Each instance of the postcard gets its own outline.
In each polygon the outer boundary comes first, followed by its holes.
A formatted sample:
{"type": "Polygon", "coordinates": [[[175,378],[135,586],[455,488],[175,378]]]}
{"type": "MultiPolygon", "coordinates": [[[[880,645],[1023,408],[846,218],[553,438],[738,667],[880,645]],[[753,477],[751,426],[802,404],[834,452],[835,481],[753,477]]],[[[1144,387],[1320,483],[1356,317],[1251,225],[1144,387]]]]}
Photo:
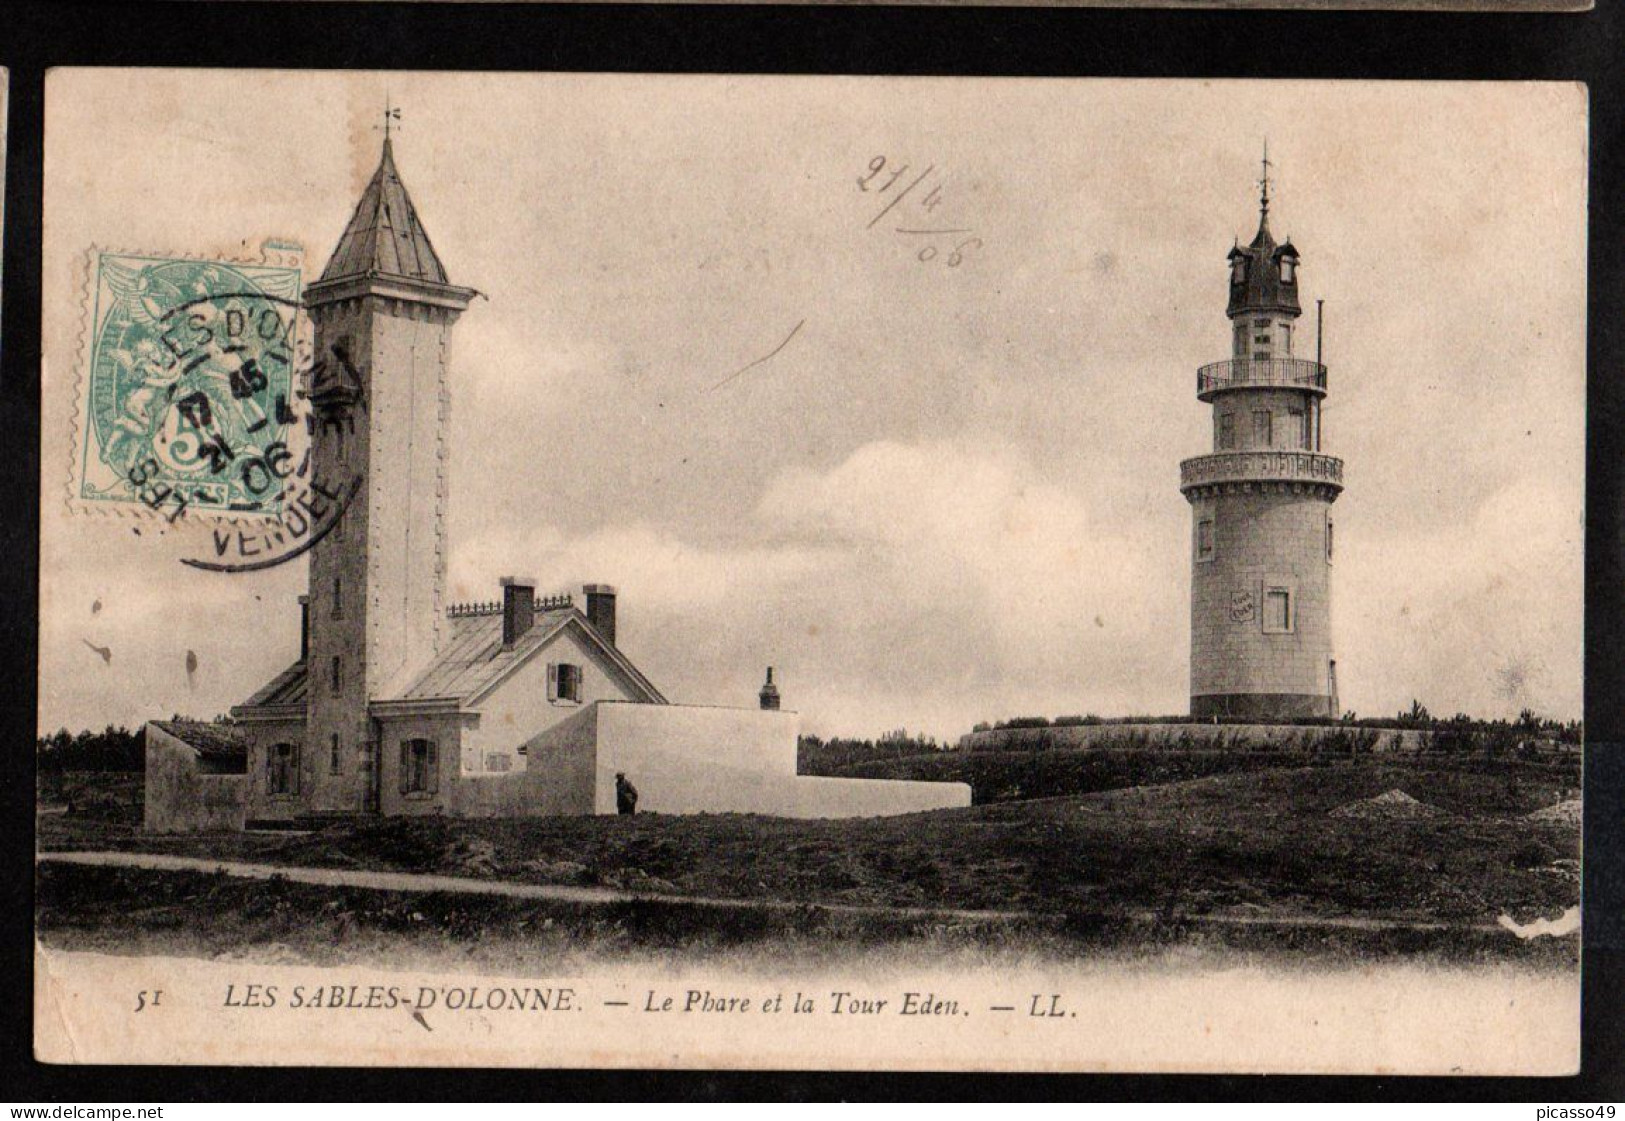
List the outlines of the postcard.
{"type": "Polygon", "coordinates": [[[1579,1066],[1587,94],[1576,84],[1026,79],[56,69],[46,83],[35,1050],[48,1063],[1565,1074],[1579,1066]]]}

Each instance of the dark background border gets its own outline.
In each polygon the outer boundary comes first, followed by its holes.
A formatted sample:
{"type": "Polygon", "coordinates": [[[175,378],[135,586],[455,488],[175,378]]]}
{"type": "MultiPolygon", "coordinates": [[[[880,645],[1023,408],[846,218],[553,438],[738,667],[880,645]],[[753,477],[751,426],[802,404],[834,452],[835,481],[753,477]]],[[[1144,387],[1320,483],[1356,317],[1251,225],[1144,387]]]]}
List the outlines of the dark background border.
{"type": "MultiPolygon", "coordinates": [[[[0,1097],[37,1104],[262,1100],[920,1100],[986,1099],[1523,1101],[1554,1104],[1625,1099],[1625,692],[1620,652],[1625,633],[1625,452],[1619,436],[1625,405],[1619,294],[1625,286],[1625,230],[1620,226],[1625,69],[1621,0],[1600,0],[1592,12],[1546,14],[840,6],[182,3],[118,6],[14,3],[0,17],[0,64],[11,68],[4,243],[4,302],[0,354],[0,556],[0,721],[11,749],[0,808],[18,826],[4,831],[6,877],[0,878],[0,993],[0,1097]],[[70,65],[219,67],[1068,76],[1564,80],[1588,84],[1591,102],[1586,638],[1586,809],[1583,1073],[1571,1079],[1505,1079],[760,1073],[49,1067],[31,1059],[33,745],[36,691],[41,201],[44,74],[49,67],[70,65]]],[[[1507,246],[1509,258],[1541,247],[1507,246]]]]}

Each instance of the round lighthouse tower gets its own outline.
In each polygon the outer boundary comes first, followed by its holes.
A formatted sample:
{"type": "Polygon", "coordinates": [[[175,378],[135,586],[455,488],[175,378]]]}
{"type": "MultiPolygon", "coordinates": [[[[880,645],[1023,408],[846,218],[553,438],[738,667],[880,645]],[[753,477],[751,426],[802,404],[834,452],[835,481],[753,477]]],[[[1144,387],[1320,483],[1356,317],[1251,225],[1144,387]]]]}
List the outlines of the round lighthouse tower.
{"type": "Polygon", "coordinates": [[[1192,507],[1191,712],[1196,717],[1292,718],[1338,716],[1339,710],[1330,621],[1330,580],[1334,556],[1332,505],[1342,489],[1343,462],[1322,452],[1322,408],[1327,391],[1326,368],[1317,361],[1298,358],[1299,256],[1290,240],[1277,245],[1269,229],[1269,161],[1265,155],[1259,230],[1249,245],[1231,249],[1228,311],[1233,357],[1198,370],[1197,398],[1213,407],[1213,451],[1181,462],[1181,489],[1192,507]]]}

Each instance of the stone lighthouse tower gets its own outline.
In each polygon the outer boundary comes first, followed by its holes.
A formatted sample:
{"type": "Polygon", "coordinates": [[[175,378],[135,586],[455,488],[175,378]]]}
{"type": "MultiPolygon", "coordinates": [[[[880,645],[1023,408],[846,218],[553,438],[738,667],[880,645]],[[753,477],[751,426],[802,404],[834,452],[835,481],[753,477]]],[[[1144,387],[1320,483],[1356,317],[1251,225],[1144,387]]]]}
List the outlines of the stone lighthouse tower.
{"type": "Polygon", "coordinates": [[[1342,488],[1342,461],[1322,453],[1322,408],[1327,392],[1327,369],[1317,361],[1298,358],[1299,256],[1290,240],[1277,244],[1269,229],[1269,160],[1265,154],[1259,229],[1250,244],[1231,249],[1228,309],[1233,357],[1198,370],[1197,396],[1212,407],[1213,452],[1181,462],[1181,488],[1192,508],[1191,711],[1195,717],[1297,718],[1339,715],[1329,609],[1334,537],[1331,507],[1342,488]]]}
{"type": "Polygon", "coordinates": [[[398,173],[387,133],[379,164],[323,273],[304,299],[314,324],[316,351],[337,373],[310,396],[318,417],[311,461],[321,478],[357,478],[362,488],[337,527],[311,550],[307,609],[306,786],[301,792],[307,813],[377,812],[379,763],[368,702],[401,686],[400,677],[439,649],[445,578],[447,369],[452,326],[476,293],[451,284],[398,173]]]}

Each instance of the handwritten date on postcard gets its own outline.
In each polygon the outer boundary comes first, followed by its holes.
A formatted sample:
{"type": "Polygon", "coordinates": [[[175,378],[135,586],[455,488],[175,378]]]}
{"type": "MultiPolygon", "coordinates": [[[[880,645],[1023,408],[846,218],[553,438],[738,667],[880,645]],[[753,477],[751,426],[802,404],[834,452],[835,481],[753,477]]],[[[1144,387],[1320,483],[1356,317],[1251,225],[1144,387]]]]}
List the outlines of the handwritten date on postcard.
{"type": "Polygon", "coordinates": [[[975,228],[940,217],[936,213],[945,201],[943,175],[933,162],[916,173],[908,162],[893,163],[884,155],[877,155],[869,161],[865,173],[858,176],[856,182],[859,191],[884,200],[884,204],[868,221],[866,228],[873,229],[888,219],[895,234],[909,243],[918,262],[928,264],[939,261],[950,268],[957,268],[984,245],[975,228]],[[915,193],[923,185],[924,193],[915,193]],[[913,202],[903,205],[912,196],[913,202]]]}

